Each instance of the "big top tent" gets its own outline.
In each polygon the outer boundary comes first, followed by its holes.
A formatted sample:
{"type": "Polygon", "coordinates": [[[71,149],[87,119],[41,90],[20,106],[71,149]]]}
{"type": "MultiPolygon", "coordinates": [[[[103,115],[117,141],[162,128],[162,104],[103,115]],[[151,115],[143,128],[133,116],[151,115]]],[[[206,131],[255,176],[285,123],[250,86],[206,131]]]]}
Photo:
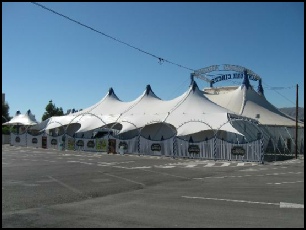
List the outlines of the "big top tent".
{"type": "Polygon", "coordinates": [[[164,124],[173,127],[173,135],[182,136],[200,132],[204,130],[222,130],[240,135],[244,135],[231,125],[228,114],[228,110],[221,107],[207,99],[199,89],[195,81],[192,81],[190,86],[186,92],[173,100],[165,101],[156,96],[148,84],[143,94],[133,101],[129,102],[124,102],[119,99],[111,88],[106,96],[98,103],[88,108],[76,113],[51,118],[46,125],[45,129],[53,129],[62,126],[76,124],[80,124],[77,133],[85,132],[96,129],[100,127],[109,127],[119,123],[122,127],[120,131],[121,134],[132,130],[144,128],[147,125],[151,125],[155,123],[164,124]]]}
{"type": "MultiPolygon", "coordinates": [[[[123,145],[127,152],[133,153],[156,154],[171,156],[189,157],[195,153],[199,158],[222,159],[245,159],[253,161],[262,161],[264,152],[272,137],[274,144],[281,138],[289,143],[287,139],[292,138],[292,130],[288,132],[287,127],[294,127],[295,121],[279,111],[264,98],[263,91],[255,92],[248,82],[249,73],[245,72],[243,81],[240,86],[215,88],[200,90],[195,80],[191,76],[191,83],[185,92],[172,100],[163,100],[154,93],[149,84],[143,93],[134,100],[126,102],[119,99],[111,87],[107,93],[100,101],[89,107],[79,111],[70,113],[63,116],[55,116],[31,127],[42,132],[42,135],[50,135],[51,141],[47,146],[52,147],[56,143],[64,141],[63,145],[70,149],[81,148],[85,150],[108,151],[117,152],[123,145]],[[280,135],[271,136],[271,130],[261,126],[285,126],[285,132],[291,133],[288,138],[283,131],[280,135]],[[243,153],[234,151],[238,147],[243,153]],[[68,142],[64,140],[67,134],[68,142]],[[108,145],[108,150],[104,148],[108,145]]],[[[244,74],[240,73],[236,76],[240,77],[244,74]]]]}

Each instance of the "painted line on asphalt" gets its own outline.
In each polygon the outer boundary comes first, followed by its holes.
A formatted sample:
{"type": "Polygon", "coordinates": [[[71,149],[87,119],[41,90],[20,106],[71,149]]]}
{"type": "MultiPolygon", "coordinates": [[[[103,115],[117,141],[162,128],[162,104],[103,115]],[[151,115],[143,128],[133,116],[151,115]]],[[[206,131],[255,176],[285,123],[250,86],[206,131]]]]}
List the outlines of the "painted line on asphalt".
{"type": "Polygon", "coordinates": [[[66,188],[73,192],[78,194],[82,194],[82,193],[81,191],[70,186],[57,179],[53,178],[55,177],[49,176],[47,177],[49,178],[61,185],[66,188]]]}
{"type": "MultiPolygon", "coordinates": [[[[111,166],[115,168],[130,169],[126,167],[123,167],[123,166],[111,166]]],[[[103,166],[103,165],[98,165],[98,166],[103,166]]],[[[105,165],[104,166],[105,166],[105,165]]]]}
{"type": "Polygon", "coordinates": [[[199,197],[182,196],[183,198],[194,199],[198,199],[213,200],[220,201],[237,202],[244,203],[257,204],[274,205],[281,205],[278,203],[274,203],[258,202],[249,201],[241,200],[237,200],[225,199],[215,198],[199,197]]]}
{"type": "Polygon", "coordinates": [[[173,166],[169,165],[170,166],[166,165],[154,165],[155,168],[173,168],[177,166],[173,166]]]}
{"type": "Polygon", "coordinates": [[[259,202],[258,202],[242,200],[223,199],[218,198],[214,198],[198,197],[182,196],[182,198],[195,199],[215,200],[218,201],[236,202],[243,203],[256,204],[271,205],[275,205],[280,207],[281,208],[304,208],[304,204],[284,203],[286,202],[275,203],[259,202]]]}
{"type": "Polygon", "coordinates": [[[197,166],[197,165],[190,164],[192,165],[187,165],[184,167],[189,168],[197,166]]]}
{"type": "Polygon", "coordinates": [[[209,163],[206,165],[202,167],[211,167],[215,165],[215,163],[209,163]]]}
{"type": "Polygon", "coordinates": [[[303,208],[304,210],[304,204],[298,204],[290,203],[280,202],[280,208],[303,208]]]}
{"type": "Polygon", "coordinates": [[[144,184],[140,182],[134,181],[123,177],[117,176],[104,172],[99,171],[100,173],[113,177],[121,179],[126,181],[131,182],[135,184],[141,185],[141,186],[145,187],[145,184],[144,184]]]}
{"type": "Polygon", "coordinates": [[[165,175],[169,176],[174,177],[185,179],[191,179],[191,178],[180,176],[170,174],[156,171],[142,169],[140,170],[145,171],[158,174],[165,175]]]}
{"type": "MultiPolygon", "coordinates": [[[[250,175],[249,174],[247,175],[230,176],[220,176],[222,177],[215,176],[211,177],[195,178],[192,179],[212,179],[217,178],[215,179],[222,178],[238,178],[251,176],[255,177],[268,176],[268,175],[271,176],[276,176],[280,174],[284,175],[289,174],[299,174],[302,172],[288,172],[284,173],[278,173],[266,174],[250,175]]],[[[305,182],[303,181],[296,181],[299,182],[305,182]]],[[[291,183],[289,182],[284,182],[287,183],[291,183]]],[[[273,184],[271,183],[266,183],[269,184],[273,184]]],[[[243,171],[242,169],[241,171],[243,171]]],[[[296,183],[295,181],[294,183],[296,183]]],[[[278,184],[280,184],[279,182],[278,184]]]]}
{"type": "Polygon", "coordinates": [[[93,165],[93,163],[85,162],[80,162],[78,163],[89,165],[93,165]]]}
{"type": "Polygon", "coordinates": [[[300,183],[304,183],[304,181],[294,181],[290,182],[285,182],[271,183],[265,183],[268,184],[278,184],[276,185],[281,184],[291,184],[300,183]]]}
{"type": "Polygon", "coordinates": [[[152,166],[139,166],[137,167],[131,167],[126,169],[141,169],[152,168],[152,166]]]}

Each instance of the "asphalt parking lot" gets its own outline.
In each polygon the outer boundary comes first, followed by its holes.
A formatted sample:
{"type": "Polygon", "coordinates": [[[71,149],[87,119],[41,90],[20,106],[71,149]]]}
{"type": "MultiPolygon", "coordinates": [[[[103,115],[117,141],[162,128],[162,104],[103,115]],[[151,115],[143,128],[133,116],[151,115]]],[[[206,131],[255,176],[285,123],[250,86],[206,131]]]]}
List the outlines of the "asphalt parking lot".
{"type": "Polygon", "coordinates": [[[102,153],[40,149],[2,145],[2,228],[23,227],[48,228],[99,227],[108,228],[119,227],[126,228],[135,227],[166,228],[179,227],[222,227],[231,228],[236,227],[273,228],[304,227],[304,158],[278,162],[270,162],[263,164],[252,162],[237,162],[185,159],[175,159],[166,157],[110,154],[102,153]]]}

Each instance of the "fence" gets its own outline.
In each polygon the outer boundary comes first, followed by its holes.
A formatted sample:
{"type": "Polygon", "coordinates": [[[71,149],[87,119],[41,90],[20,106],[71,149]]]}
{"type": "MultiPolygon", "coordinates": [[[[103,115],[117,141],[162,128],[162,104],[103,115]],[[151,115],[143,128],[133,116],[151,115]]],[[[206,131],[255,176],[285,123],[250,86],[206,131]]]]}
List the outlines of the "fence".
{"type": "Polygon", "coordinates": [[[126,140],[119,139],[111,135],[107,137],[95,139],[79,138],[75,138],[69,135],[53,136],[43,134],[35,136],[27,133],[19,134],[19,135],[11,133],[10,140],[10,144],[16,146],[21,146],[65,150],[88,151],[118,153],[139,154],[157,156],[163,156],[181,158],[206,159],[215,160],[246,161],[262,162],[264,153],[263,145],[261,139],[246,143],[232,143],[216,138],[212,138],[201,142],[191,143],[178,137],[173,137],[165,140],[157,141],[149,140],[141,136],[136,136],[133,138],[126,140]]]}

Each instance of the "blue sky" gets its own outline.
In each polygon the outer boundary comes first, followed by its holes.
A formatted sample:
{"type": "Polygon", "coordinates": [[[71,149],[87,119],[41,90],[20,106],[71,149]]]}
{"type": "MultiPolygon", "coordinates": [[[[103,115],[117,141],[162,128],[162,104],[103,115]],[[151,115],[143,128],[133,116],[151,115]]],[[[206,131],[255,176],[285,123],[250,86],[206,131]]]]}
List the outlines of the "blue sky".
{"type": "MultiPolygon", "coordinates": [[[[243,3],[169,3],[157,2],[129,3],[81,2],[69,3],[53,2],[39,3],[46,7],[101,32],[96,32],[31,3],[17,2],[19,3],[4,2],[2,6],[2,91],[10,108],[10,117],[19,109],[24,114],[29,108],[39,122],[50,99],[57,107],[62,107],[65,113],[69,108],[84,109],[100,101],[111,87],[122,101],[131,101],[142,95],[148,83],[156,95],[165,100],[170,100],[180,95],[188,89],[191,71],[214,65],[230,64],[243,66],[253,71],[262,77],[265,96],[267,100],[277,107],[295,107],[296,97],[296,85],[299,84],[299,106],[304,107],[304,2],[284,3],[247,2],[243,3]],[[174,63],[163,62],[159,64],[158,59],[101,34],[110,36],[146,52],[174,63]]],[[[209,87],[208,83],[196,78],[196,81],[200,88],[209,87]]],[[[234,84],[223,81],[215,84],[215,87],[234,84]]],[[[258,82],[250,82],[257,89],[258,82]]]]}

